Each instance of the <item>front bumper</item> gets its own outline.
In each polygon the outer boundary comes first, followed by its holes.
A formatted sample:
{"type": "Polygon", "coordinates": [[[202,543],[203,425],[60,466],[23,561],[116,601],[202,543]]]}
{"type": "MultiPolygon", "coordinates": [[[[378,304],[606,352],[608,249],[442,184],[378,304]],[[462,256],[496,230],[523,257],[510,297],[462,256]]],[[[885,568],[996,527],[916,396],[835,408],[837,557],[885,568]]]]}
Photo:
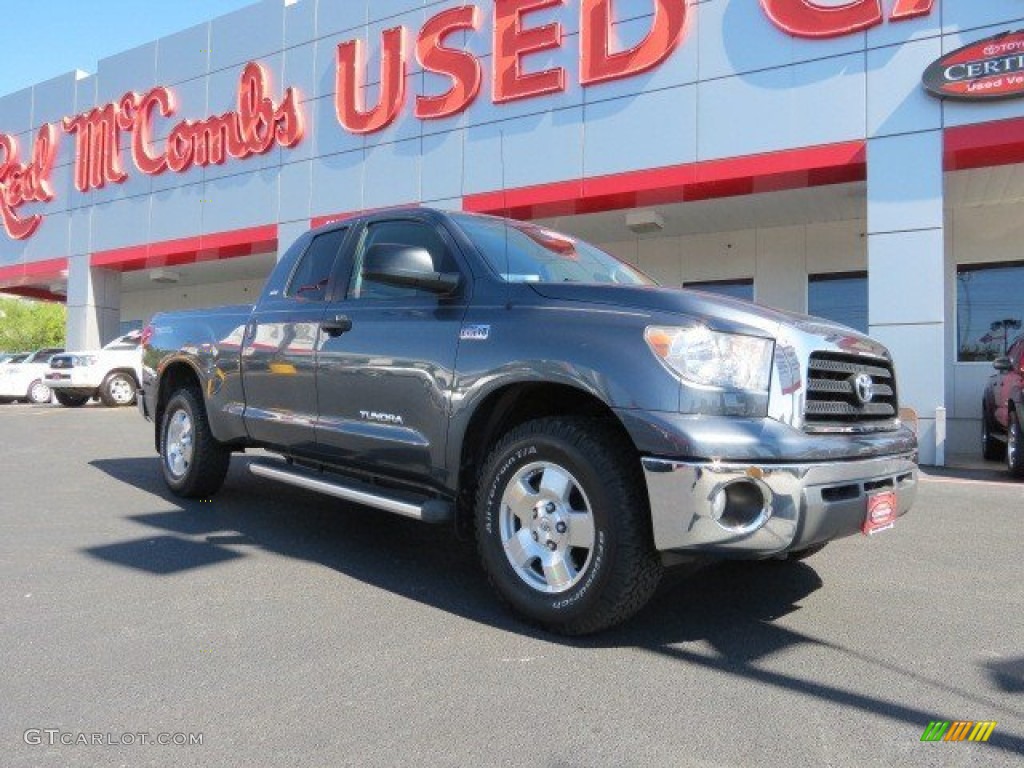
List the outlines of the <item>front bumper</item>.
{"type": "Polygon", "coordinates": [[[642,459],[650,502],[656,549],[758,558],[796,551],[821,543],[860,532],[867,513],[867,496],[874,492],[893,491],[897,499],[897,516],[905,515],[914,502],[919,474],[911,453],[901,455],[844,461],[781,464],[759,463],[694,462],[652,457],[642,459]],[[713,519],[712,501],[720,487],[739,481],[752,481],[762,488],[770,502],[755,529],[742,531],[728,528],[713,519]]]}

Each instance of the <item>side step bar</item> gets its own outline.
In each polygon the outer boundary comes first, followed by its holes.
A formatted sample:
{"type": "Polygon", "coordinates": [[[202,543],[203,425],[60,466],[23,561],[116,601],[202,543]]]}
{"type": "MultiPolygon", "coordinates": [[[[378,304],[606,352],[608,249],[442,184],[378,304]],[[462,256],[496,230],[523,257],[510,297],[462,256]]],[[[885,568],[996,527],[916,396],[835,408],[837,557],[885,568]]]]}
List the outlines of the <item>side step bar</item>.
{"type": "Polygon", "coordinates": [[[438,499],[417,500],[412,496],[395,492],[391,495],[384,494],[381,489],[359,481],[333,477],[327,474],[279,462],[255,461],[248,464],[252,474],[337,498],[429,523],[449,523],[454,517],[452,504],[438,499]]]}

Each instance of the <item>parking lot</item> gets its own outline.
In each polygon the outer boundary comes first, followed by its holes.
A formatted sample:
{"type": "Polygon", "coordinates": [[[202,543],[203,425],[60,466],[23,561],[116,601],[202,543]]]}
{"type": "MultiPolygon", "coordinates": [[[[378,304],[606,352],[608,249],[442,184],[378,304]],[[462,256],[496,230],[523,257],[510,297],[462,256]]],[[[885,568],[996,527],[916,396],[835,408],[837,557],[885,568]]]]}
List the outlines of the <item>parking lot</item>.
{"type": "Polygon", "coordinates": [[[654,602],[626,627],[584,640],[565,640],[522,626],[494,600],[469,545],[448,532],[254,479],[236,457],[224,491],[210,502],[183,502],[164,491],[149,426],[131,409],[2,406],[0,412],[3,458],[0,470],[0,620],[4,642],[0,675],[0,763],[6,766],[151,765],[468,766],[1009,765],[1024,753],[1024,590],[1021,545],[1024,528],[1024,488],[995,473],[933,473],[923,479],[917,508],[889,533],[838,542],[804,563],[725,563],[670,575],[654,602]],[[931,720],[998,721],[989,743],[921,743],[922,732],[931,720]],[[145,745],[159,734],[201,734],[202,744],[145,745]]]}

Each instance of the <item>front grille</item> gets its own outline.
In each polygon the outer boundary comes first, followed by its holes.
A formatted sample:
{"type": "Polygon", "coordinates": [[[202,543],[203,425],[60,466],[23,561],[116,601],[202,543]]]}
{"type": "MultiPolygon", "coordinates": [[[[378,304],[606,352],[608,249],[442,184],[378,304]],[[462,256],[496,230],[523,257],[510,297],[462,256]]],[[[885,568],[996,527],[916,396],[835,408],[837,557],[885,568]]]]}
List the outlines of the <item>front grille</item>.
{"type": "Polygon", "coordinates": [[[71,356],[59,357],[56,356],[51,359],[50,367],[54,369],[69,369],[74,367],[73,359],[71,356]]]}
{"type": "Polygon", "coordinates": [[[811,426],[833,423],[845,425],[867,422],[891,421],[898,416],[898,403],[895,380],[891,363],[883,359],[829,352],[816,352],[811,355],[809,364],[805,420],[811,426]],[[857,381],[863,374],[871,378],[871,397],[865,401],[858,392],[857,381]]]}

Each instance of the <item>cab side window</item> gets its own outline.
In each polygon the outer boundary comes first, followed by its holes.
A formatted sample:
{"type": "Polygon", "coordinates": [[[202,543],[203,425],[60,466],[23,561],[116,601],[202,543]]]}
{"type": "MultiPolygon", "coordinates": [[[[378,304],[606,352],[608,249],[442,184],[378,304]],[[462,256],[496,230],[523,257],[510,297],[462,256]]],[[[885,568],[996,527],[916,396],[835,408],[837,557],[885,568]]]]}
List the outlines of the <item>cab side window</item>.
{"type": "Polygon", "coordinates": [[[325,300],[330,278],[338,255],[347,233],[347,229],[340,229],[316,236],[300,259],[293,272],[285,293],[286,297],[313,302],[321,302],[325,300]]]}
{"type": "Polygon", "coordinates": [[[434,272],[457,272],[458,268],[443,238],[434,228],[421,222],[409,221],[391,221],[371,224],[364,232],[359,248],[354,278],[349,294],[350,299],[404,299],[434,295],[429,292],[413,288],[387,285],[364,277],[363,270],[365,254],[373,245],[382,244],[400,245],[421,248],[427,251],[432,257],[434,272]]]}

